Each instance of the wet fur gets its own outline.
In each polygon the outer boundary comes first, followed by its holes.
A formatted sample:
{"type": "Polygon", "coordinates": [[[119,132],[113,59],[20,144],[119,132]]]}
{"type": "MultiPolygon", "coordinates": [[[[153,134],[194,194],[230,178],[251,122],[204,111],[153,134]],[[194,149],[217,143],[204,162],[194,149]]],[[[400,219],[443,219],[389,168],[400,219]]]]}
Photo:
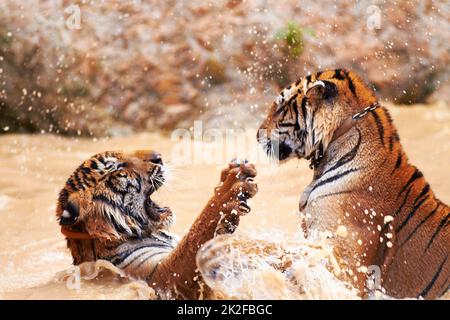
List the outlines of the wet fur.
{"type": "Polygon", "coordinates": [[[341,136],[333,141],[333,135],[347,119],[356,113],[377,102],[375,95],[354,72],[339,69],[320,72],[301,79],[284,90],[272,105],[258,135],[258,140],[269,153],[275,145],[280,159],[284,161],[297,157],[309,159],[314,170],[313,180],[305,190],[300,201],[300,209],[305,217],[303,224],[306,233],[313,229],[335,233],[339,226],[345,226],[348,233],[347,237],[334,236],[335,254],[343,270],[341,278],[353,283],[360,291],[362,296],[367,295],[365,267],[375,265],[380,267],[382,285],[389,295],[400,298],[409,297],[437,298],[449,289],[450,262],[448,258],[450,251],[450,208],[437,199],[420,171],[409,162],[387,108],[380,107],[366,114],[341,136]],[[393,216],[393,221],[385,223],[386,216],[393,216]]]}
{"type": "Polygon", "coordinates": [[[232,162],[221,174],[221,181],[214,194],[188,232],[178,244],[178,238],[168,232],[173,221],[173,214],[169,208],[159,206],[150,199],[151,194],[157,190],[164,182],[163,166],[159,154],[152,151],[138,151],[130,154],[119,152],[106,152],[95,155],[79,166],[67,181],[65,187],[61,190],[57,206],[57,216],[61,226],[75,232],[87,233],[93,239],[83,240],[68,238],[67,243],[73,257],[74,264],[101,259],[109,260],[132,276],[146,279],[160,294],[178,298],[197,298],[201,292],[201,280],[196,271],[195,256],[200,246],[218,234],[234,232],[238,225],[240,216],[248,213],[250,209],[246,203],[247,199],[254,196],[258,189],[252,178],[257,174],[252,164],[232,162]]]}

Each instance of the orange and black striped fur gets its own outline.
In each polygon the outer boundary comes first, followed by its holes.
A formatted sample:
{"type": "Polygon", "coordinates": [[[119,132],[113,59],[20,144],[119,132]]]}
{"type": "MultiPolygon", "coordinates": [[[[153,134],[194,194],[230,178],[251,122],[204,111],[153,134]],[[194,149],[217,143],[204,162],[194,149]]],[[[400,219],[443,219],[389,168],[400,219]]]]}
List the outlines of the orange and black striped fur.
{"type": "Polygon", "coordinates": [[[174,218],[172,212],[168,207],[159,207],[150,197],[165,181],[166,168],[159,153],[151,151],[138,151],[128,154],[120,152],[104,152],[93,156],[80,165],[67,181],[59,196],[57,207],[57,216],[75,264],[104,258],[134,277],[146,279],[160,294],[169,294],[173,297],[184,298],[198,298],[201,287],[195,261],[198,249],[206,242],[219,234],[232,233],[238,225],[240,216],[249,212],[250,208],[247,204],[247,199],[254,196],[258,188],[253,181],[256,171],[253,165],[245,162],[232,162],[227,169],[222,171],[220,182],[213,195],[186,235],[181,240],[168,232],[174,218]]]}
{"type": "Polygon", "coordinates": [[[450,208],[437,199],[421,172],[409,162],[400,142],[396,129],[386,108],[379,105],[374,94],[355,73],[340,69],[320,72],[304,77],[283,90],[278,98],[271,106],[258,134],[258,140],[269,154],[275,154],[281,161],[296,157],[309,159],[314,170],[313,180],[305,190],[300,200],[300,210],[304,217],[303,226],[308,234],[313,230],[332,231],[335,251],[342,270],[341,276],[358,287],[363,296],[367,294],[366,282],[368,266],[378,266],[381,271],[381,285],[388,294],[397,297],[414,297],[435,298],[441,296],[449,289],[450,279],[450,208]]]}

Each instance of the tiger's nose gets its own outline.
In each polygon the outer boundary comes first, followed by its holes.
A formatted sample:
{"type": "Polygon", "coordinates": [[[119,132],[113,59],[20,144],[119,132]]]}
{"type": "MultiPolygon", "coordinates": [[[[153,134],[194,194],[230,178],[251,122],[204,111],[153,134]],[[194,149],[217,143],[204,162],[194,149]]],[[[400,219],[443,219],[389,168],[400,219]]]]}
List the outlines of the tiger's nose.
{"type": "Polygon", "coordinates": [[[153,152],[150,156],[150,161],[155,164],[163,165],[162,156],[161,154],[157,152],[153,152]]]}
{"type": "Polygon", "coordinates": [[[150,162],[156,164],[162,165],[163,164],[162,157],[161,153],[151,150],[138,150],[134,152],[134,156],[139,159],[145,162],[150,162]]]}

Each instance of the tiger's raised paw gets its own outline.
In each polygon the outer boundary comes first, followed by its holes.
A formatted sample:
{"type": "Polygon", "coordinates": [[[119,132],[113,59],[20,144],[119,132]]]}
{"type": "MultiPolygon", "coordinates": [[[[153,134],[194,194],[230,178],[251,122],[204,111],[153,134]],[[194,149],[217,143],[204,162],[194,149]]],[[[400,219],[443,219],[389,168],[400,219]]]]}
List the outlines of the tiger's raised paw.
{"type": "Polygon", "coordinates": [[[229,167],[221,171],[221,180],[219,185],[215,190],[215,195],[220,201],[218,203],[221,217],[216,229],[215,235],[222,234],[233,233],[239,224],[240,217],[249,213],[251,209],[247,202],[248,199],[253,197],[257,193],[258,189],[257,185],[254,179],[257,173],[254,165],[245,160],[237,160],[235,159],[230,162],[229,167]]]}

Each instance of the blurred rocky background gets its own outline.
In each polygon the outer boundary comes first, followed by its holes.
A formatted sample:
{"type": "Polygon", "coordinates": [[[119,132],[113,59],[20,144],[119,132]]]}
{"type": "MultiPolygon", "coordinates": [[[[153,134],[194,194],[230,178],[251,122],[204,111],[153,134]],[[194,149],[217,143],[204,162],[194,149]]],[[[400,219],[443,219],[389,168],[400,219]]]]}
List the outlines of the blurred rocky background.
{"type": "Polygon", "coordinates": [[[170,130],[176,127],[191,127],[194,119],[202,119],[210,125],[242,126],[263,114],[268,104],[282,87],[308,73],[329,67],[347,67],[359,72],[376,90],[380,98],[399,104],[449,102],[450,24],[450,5],[448,1],[361,1],[353,2],[318,0],[311,1],[235,0],[201,1],[144,0],[100,1],[30,0],[24,1],[0,0],[0,132],[35,132],[98,136],[127,134],[138,131],[170,130]]]}

